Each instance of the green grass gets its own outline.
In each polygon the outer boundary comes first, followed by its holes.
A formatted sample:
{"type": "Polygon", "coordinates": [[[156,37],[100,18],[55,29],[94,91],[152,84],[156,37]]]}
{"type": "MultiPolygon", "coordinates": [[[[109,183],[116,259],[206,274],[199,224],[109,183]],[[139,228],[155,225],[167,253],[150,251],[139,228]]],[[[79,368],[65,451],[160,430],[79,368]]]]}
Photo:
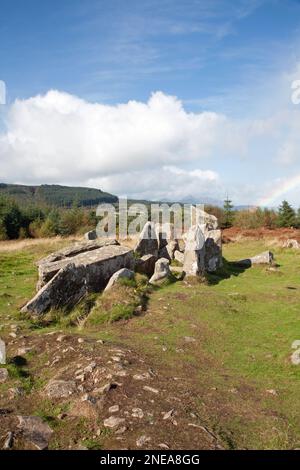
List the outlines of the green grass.
{"type": "MultiPolygon", "coordinates": [[[[300,337],[300,252],[287,249],[273,249],[278,267],[276,271],[270,271],[264,265],[246,269],[238,268],[229,262],[257,254],[269,248],[264,241],[247,241],[224,245],[224,255],[227,261],[217,274],[208,276],[207,282],[184,283],[178,282],[148,291],[144,284],[120,283],[118,288],[100,296],[92,309],[84,328],[84,334],[112,340],[129,346],[145,355],[152,364],[165,370],[168,375],[182,377],[191,387],[191,397],[202,422],[221,436],[225,446],[229,448],[277,448],[286,449],[300,447],[300,368],[291,364],[290,359],[292,342],[300,337]],[[134,309],[144,301],[148,311],[135,317],[134,309]],[[191,336],[197,339],[195,343],[185,344],[184,336],[191,336]],[[269,394],[266,390],[276,390],[276,395],[269,394]],[[127,322],[114,322],[118,319],[127,319],[127,322]]],[[[11,323],[18,324],[26,331],[32,327],[31,323],[18,315],[19,306],[32,296],[36,279],[36,268],[33,263],[42,253],[42,247],[0,254],[0,321],[4,326],[3,335],[7,334],[11,323]]],[[[74,311],[69,319],[52,325],[48,328],[70,328],[77,332],[75,319],[81,312],[74,311]]],[[[45,329],[35,329],[30,334],[42,334],[45,329]]],[[[44,253],[49,252],[49,247],[43,247],[44,253]]],[[[91,447],[98,444],[92,440],[91,447]]]]}

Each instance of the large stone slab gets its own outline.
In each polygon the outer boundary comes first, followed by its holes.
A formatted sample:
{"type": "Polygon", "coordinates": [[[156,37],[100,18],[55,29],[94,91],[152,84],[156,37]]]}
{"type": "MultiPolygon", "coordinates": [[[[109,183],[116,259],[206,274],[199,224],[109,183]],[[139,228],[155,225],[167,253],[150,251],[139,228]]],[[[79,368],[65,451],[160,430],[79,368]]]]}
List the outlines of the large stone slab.
{"type": "Polygon", "coordinates": [[[126,247],[117,245],[108,245],[91,251],[82,253],[74,257],[70,258],[68,264],[60,269],[49,282],[42,287],[32,300],[27,303],[22,309],[23,313],[29,312],[34,315],[39,315],[44,313],[50,309],[71,308],[83,298],[87,293],[94,292],[98,292],[104,288],[113,274],[122,268],[134,269],[135,261],[132,250],[126,247]]]}
{"type": "Polygon", "coordinates": [[[86,258],[86,254],[94,251],[105,246],[114,246],[120,244],[115,240],[95,240],[97,241],[83,242],[78,242],[51,254],[45,258],[38,261],[39,280],[37,284],[37,290],[41,289],[59,270],[67,266],[68,264],[73,263],[77,266],[83,262],[86,258]]]}

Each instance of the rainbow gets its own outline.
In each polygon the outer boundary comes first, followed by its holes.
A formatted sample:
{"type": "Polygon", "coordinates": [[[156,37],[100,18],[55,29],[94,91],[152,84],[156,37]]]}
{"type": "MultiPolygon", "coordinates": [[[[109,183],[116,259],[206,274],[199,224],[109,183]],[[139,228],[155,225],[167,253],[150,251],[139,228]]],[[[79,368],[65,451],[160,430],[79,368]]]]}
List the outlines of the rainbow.
{"type": "Polygon", "coordinates": [[[276,187],[263,197],[257,201],[256,205],[262,207],[268,207],[274,205],[275,202],[282,202],[277,200],[288,192],[300,186],[300,174],[299,174],[281,181],[277,183],[276,187]]]}

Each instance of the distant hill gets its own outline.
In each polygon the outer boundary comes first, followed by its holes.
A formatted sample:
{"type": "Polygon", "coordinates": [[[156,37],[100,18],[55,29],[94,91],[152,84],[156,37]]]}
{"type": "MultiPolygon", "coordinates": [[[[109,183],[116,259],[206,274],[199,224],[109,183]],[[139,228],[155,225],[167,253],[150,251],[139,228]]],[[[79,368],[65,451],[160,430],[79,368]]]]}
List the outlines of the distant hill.
{"type": "Polygon", "coordinates": [[[12,197],[21,204],[27,204],[31,203],[38,204],[45,204],[60,207],[70,207],[75,203],[82,207],[88,207],[95,206],[102,202],[114,203],[118,200],[117,196],[104,192],[98,189],[78,187],[72,187],[57,185],[49,185],[31,186],[12,184],[8,184],[0,183],[0,195],[4,194],[12,197]]]}

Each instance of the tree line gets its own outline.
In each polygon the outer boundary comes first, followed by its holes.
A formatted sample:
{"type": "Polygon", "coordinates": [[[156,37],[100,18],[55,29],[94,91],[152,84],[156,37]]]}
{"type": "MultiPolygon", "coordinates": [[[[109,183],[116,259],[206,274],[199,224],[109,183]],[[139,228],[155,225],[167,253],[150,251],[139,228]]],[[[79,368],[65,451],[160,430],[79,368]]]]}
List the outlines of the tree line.
{"type": "MultiPolygon", "coordinates": [[[[16,239],[21,238],[42,238],[46,237],[79,235],[96,227],[98,221],[95,210],[80,207],[75,203],[68,209],[44,205],[40,206],[34,205],[21,205],[15,200],[8,196],[0,195],[0,240],[16,239]]],[[[212,206],[206,206],[205,210],[218,218],[221,228],[228,228],[234,226],[246,229],[253,229],[262,227],[273,229],[280,227],[289,227],[300,228],[300,208],[297,212],[287,201],[283,201],[277,210],[273,209],[251,208],[244,210],[235,210],[232,202],[227,198],[224,202],[223,208],[212,206]]]]}

